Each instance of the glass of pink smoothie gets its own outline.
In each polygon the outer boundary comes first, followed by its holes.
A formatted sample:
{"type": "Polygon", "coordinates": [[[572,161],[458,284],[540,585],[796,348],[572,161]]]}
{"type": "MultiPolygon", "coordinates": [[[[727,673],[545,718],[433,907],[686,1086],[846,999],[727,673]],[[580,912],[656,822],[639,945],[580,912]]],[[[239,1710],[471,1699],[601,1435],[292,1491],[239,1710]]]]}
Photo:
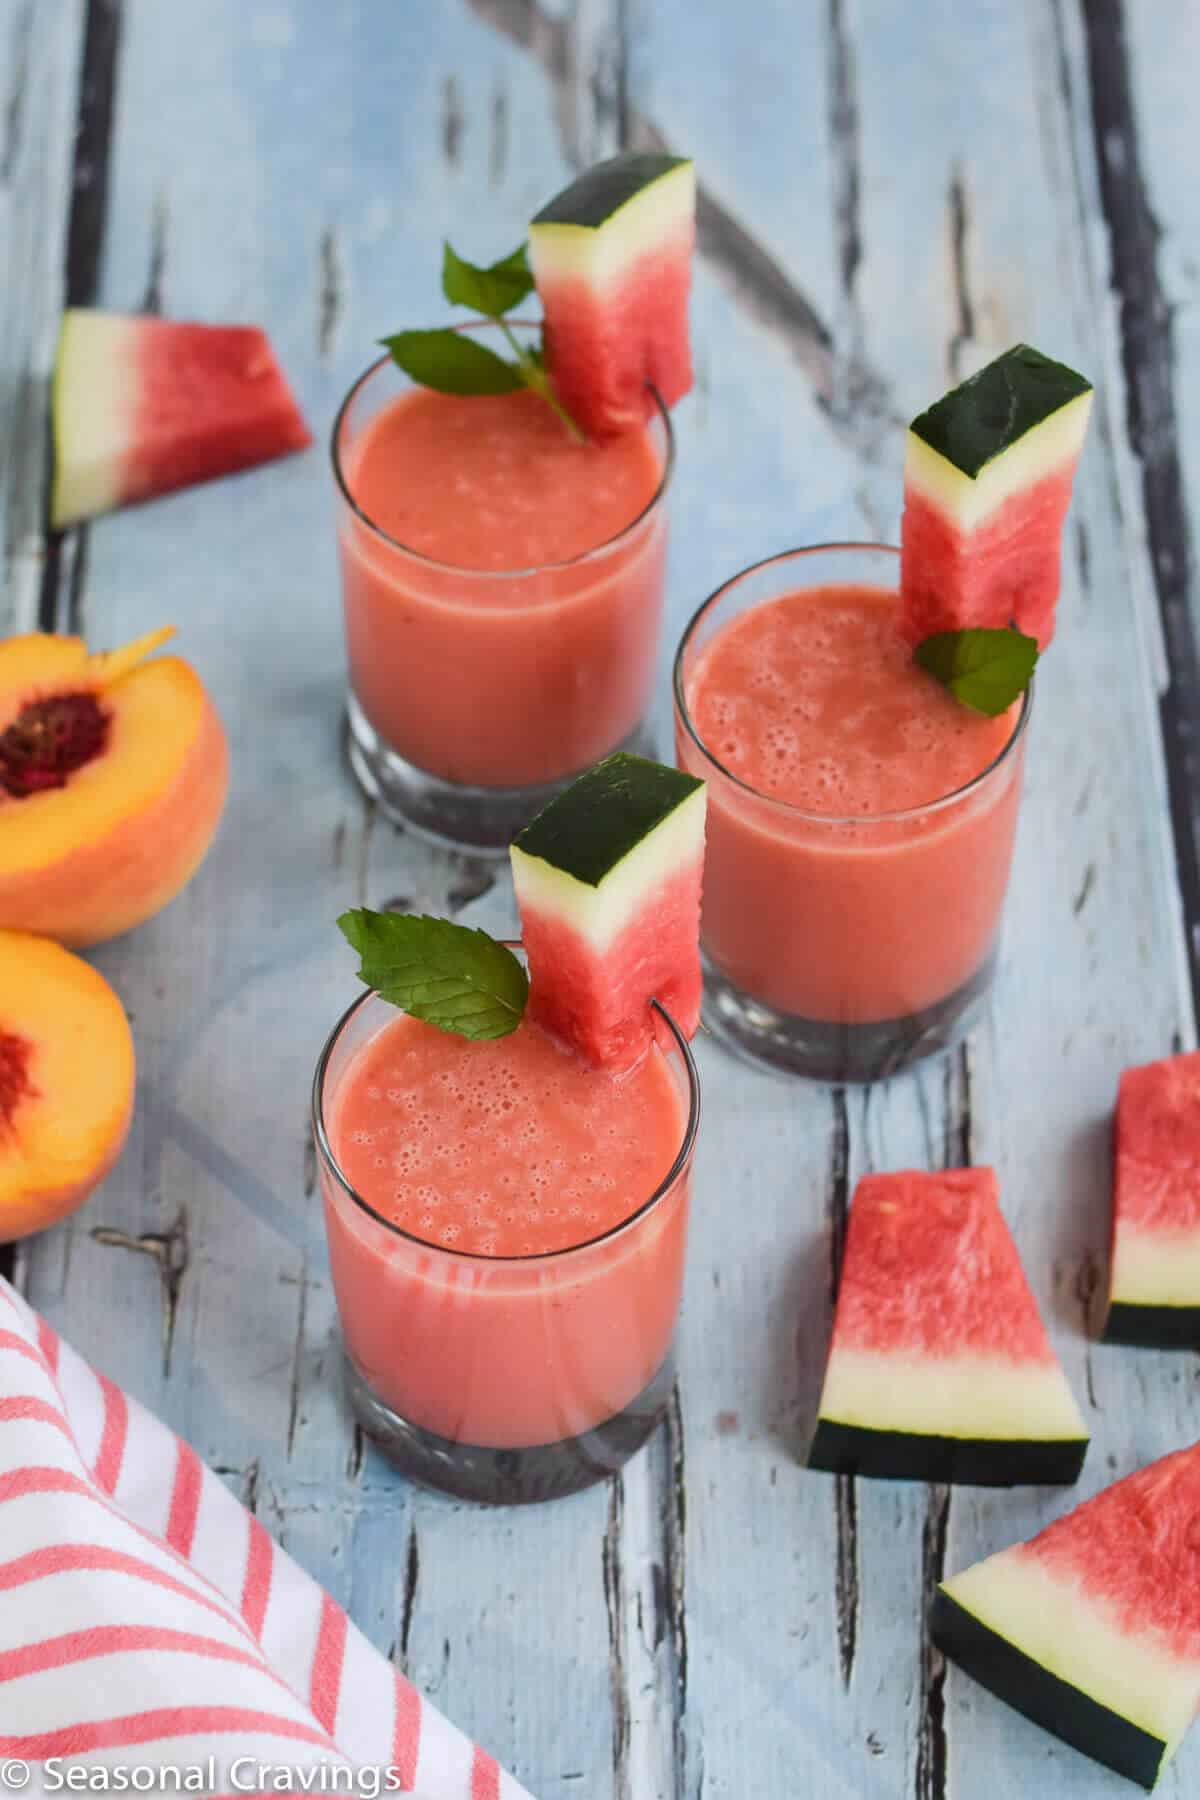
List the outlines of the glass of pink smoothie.
{"type": "Polygon", "coordinates": [[[342,1017],[325,1046],[314,1082],[313,1115],[332,1274],[342,1329],[350,1401],[357,1420],[410,1477],[468,1499],[507,1503],[551,1499],[605,1478],[643,1444],[665,1412],[674,1380],[672,1344],[683,1279],[692,1153],[699,1117],[699,1082],[686,1040],[661,1008],[657,1041],[637,1068],[619,1077],[590,1067],[528,1020],[502,1040],[471,1042],[407,1016],[368,991],[342,1017]]]}
{"type": "Polygon", "coordinates": [[[702,921],[707,1019],[720,1036],[763,1063],[826,1080],[868,1080],[887,1075],[952,1043],[972,1023],[989,986],[1013,849],[1032,690],[998,719],[970,711],[916,663],[896,628],[899,551],[874,545],[828,545],[785,553],[754,566],[723,585],[696,613],[682,639],[675,665],[677,763],[708,782],[708,829],[702,921]]]}
{"type": "MultiPolygon", "coordinates": [[[[675,453],[669,415],[660,404],[648,426],[604,443],[576,443],[547,403],[528,391],[492,396],[453,397],[416,386],[385,356],[363,373],[342,403],[331,438],[349,668],[349,754],[357,779],[389,814],[438,839],[485,852],[504,852],[514,834],[576,774],[619,747],[645,748],[643,722],[653,685],[662,614],[667,532],[666,497],[675,453]]],[[[478,338],[504,353],[499,328],[483,324],[478,338]]]]}

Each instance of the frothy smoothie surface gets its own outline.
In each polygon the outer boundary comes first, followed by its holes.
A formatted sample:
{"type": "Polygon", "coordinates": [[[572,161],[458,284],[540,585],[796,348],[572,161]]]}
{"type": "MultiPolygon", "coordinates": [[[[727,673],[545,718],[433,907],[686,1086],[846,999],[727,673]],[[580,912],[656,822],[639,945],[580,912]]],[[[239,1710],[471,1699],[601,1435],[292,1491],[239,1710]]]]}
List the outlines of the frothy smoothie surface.
{"type": "Polygon", "coordinates": [[[899,811],[949,795],[976,777],[997,757],[1014,730],[1019,707],[994,720],[968,710],[912,659],[911,647],[899,636],[897,596],[881,588],[833,587],[793,593],[748,610],[718,630],[697,659],[688,684],[688,707],[700,738],[726,769],[753,788],[814,814],[845,817],[899,811]]]}
{"type": "Polygon", "coordinates": [[[565,561],[602,546],[637,519],[656,493],[663,470],[648,431],[628,433],[603,443],[575,443],[549,405],[527,390],[496,396],[453,397],[418,387],[385,407],[360,436],[347,475],[356,503],[369,519],[402,545],[441,562],[475,570],[512,571],[565,561]]]}
{"type": "Polygon", "coordinates": [[[539,1255],[586,1242],[621,1223],[647,1201],[669,1171],[681,1145],[686,1117],[683,1096],[663,1053],[655,1049],[631,1072],[618,1078],[593,1069],[530,1022],[503,1039],[473,1043],[400,1014],[362,1047],[339,1084],[330,1123],[333,1151],[348,1180],[378,1213],[407,1232],[455,1251],[491,1256],[539,1255]]]}

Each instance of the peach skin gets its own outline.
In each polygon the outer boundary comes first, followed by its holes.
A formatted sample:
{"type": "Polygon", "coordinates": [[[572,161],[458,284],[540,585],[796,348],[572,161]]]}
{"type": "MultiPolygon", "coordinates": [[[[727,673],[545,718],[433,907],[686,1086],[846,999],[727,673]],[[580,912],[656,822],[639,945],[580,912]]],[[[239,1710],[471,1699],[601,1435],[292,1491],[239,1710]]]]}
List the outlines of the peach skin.
{"type": "Polygon", "coordinates": [[[104,978],[86,962],[45,937],[0,930],[0,1243],[43,1229],[79,1206],[113,1167],[126,1141],[133,1105],[136,1061],[130,1027],[119,999],[104,978]]]}
{"type": "Polygon", "coordinates": [[[82,639],[29,633],[0,643],[0,928],[32,931],[80,948],[116,936],[155,914],[181,890],[202,860],[216,831],[228,787],[228,752],[224,731],[207,691],[192,666],[174,655],[145,660],[174,630],[169,626],[119,650],[89,655],[82,639]]]}

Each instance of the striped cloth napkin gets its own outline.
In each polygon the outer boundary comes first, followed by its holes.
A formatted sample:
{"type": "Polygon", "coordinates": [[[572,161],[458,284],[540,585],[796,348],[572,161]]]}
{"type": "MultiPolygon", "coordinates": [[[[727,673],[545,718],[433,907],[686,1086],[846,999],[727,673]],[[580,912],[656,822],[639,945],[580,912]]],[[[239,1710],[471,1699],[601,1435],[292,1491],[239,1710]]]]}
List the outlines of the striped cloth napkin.
{"type": "Polygon", "coordinates": [[[287,1556],[186,1443],[73,1352],[6,1282],[0,1279],[0,1790],[67,1793],[67,1760],[89,1771],[87,1791],[190,1791],[219,1794],[289,1791],[360,1796],[407,1793],[429,1800],[530,1800],[524,1789],[444,1719],[363,1637],[329,1596],[287,1556]]]}

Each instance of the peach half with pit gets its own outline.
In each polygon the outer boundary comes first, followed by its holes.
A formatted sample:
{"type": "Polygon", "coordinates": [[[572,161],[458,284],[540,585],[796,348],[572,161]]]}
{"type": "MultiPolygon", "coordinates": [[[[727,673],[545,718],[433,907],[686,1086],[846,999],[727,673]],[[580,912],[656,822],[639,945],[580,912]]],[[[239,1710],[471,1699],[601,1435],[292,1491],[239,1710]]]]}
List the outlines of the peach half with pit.
{"type": "Polygon", "coordinates": [[[0,930],[0,1243],[46,1228],[79,1206],[113,1167],[125,1143],[132,1113],[135,1081],[134,1047],[127,1017],[114,990],[94,967],[53,941],[31,934],[0,930]]]}
{"type": "Polygon", "coordinates": [[[228,784],[228,747],[220,720],[199,674],[181,657],[151,655],[174,631],[168,626],[117,651],[89,654],[82,638],[41,634],[18,635],[0,643],[0,929],[32,931],[80,948],[111,938],[157,913],[183,888],[207,852],[221,816],[228,784]]]}

